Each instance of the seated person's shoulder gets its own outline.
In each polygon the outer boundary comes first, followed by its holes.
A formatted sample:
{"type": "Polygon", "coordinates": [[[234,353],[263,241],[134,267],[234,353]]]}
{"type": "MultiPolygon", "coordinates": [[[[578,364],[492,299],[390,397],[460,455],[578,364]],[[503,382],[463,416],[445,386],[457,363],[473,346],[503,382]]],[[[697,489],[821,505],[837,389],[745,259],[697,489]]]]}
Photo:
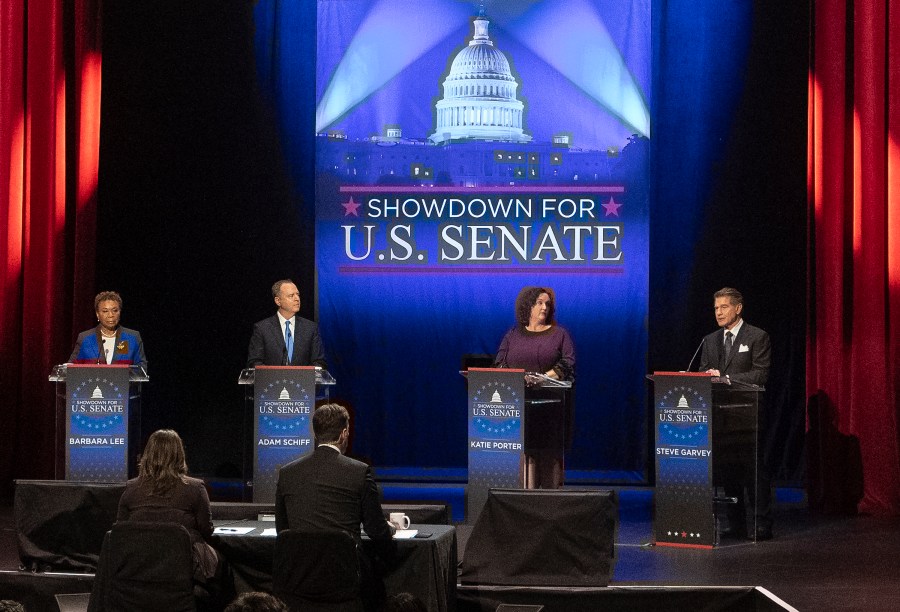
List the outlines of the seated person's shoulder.
{"type": "Polygon", "coordinates": [[[360,467],[367,468],[368,464],[356,459],[347,456],[343,454],[337,454],[337,460],[345,464],[360,467]]]}
{"type": "Polygon", "coordinates": [[[205,488],[205,482],[201,479],[188,476],[185,476],[183,480],[184,483],[187,487],[201,489],[205,488]]]}

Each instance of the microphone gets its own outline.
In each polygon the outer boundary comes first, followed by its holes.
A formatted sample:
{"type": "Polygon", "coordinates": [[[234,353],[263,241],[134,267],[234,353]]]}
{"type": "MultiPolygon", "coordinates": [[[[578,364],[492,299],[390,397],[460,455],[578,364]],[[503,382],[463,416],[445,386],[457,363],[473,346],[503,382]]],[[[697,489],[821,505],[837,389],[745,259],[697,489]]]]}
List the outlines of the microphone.
{"type": "Polygon", "coordinates": [[[286,345],[284,348],[283,346],[282,361],[282,365],[286,365],[284,366],[290,365],[288,362],[287,350],[286,345]]]}
{"type": "Polygon", "coordinates": [[[705,336],[701,341],[691,359],[687,368],[686,372],[690,372],[692,364],[704,343],[705,341],[705,336]]]}

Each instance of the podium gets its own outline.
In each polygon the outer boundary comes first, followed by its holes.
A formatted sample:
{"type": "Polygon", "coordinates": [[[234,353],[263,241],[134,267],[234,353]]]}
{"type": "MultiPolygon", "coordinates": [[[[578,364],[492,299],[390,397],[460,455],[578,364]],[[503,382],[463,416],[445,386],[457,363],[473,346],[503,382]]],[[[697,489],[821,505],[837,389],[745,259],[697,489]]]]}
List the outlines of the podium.
{"type": "Polygon", "coordinates": [[[561,455],[564,451],[568,419],[566,417],[567,395],[571,388],[571,382],[552,379],[541,374],[527,372],[522,369],[500,368],[471,368],[460,372],[468,380],[468,481],[466,489],[466,523],[473,524],[477,519],[492,488],[529,488],[529,471],[525,453],[547,451],[561,455]],[[537,433],[548,433],[544,437],[537,433]]]}
{"type": "Polygon", "coordinates": [[[754,507],[750,533],[755,534],[759,413],[759,402],[763,387],[712,376],[706,373],[676,372],[657,372],[647,376],[654,384],[654,419],[656,474],[656,492],[654,526],[654,543],[663,546],[710,548],[719,545],[719,522],[721,513],[729,506],[743,509],[742,497],[745,488],[754,507]]]}
{"type": "Polygon", "coordinates": [[[279,467],[310,453],[315,447],[312,427],[312,416],[317,400],[329,400],[331,387],[337,383],[325,368],[310,366],[261,366],[241,371],[238,382],[245,389],[245,416],[243,429],[245,498],[255,503],[274,503],[279,467]]]}
{"type": "Polygon", "coordinates": [[[143,366],[120,364],[65,364],[55,365],[48,378],[55,383],[57,455],[55,465],[55,478],[60,479],[93,482],[123,482],[137,473],[137,450],[141,440],[141,401],[142,383],[150,380],[143,366]]]}

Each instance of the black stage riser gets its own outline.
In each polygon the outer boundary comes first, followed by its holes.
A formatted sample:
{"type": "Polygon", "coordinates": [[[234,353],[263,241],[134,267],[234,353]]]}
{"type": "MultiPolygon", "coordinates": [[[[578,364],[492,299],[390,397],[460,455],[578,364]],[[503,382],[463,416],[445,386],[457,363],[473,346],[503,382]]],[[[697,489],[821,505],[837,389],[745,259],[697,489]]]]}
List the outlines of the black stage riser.
{"type": "Polygon", "coordinates": [[[724,611],[733,612],[774,612],[792,608],[785,608],[754,587],[607,587],[596,589],[525,589],[497,587],[479,587],[462,585],[457,588],[457,612],[493,612],[502,604],[543,606],[541,612],[631,612],[638,610],[704,612],[724,611]]]}
{"type": "MultiPolygon", "coordinates": [[[[775,612],[785,609],[762,592],[752,587],[607,587],[595,589],[533,589],[493,587],[479,587],[462,585],[457,588],[457,612],[494,612],[500,604],[544,605],[542,612],[630,612],[634,610],[685,611],[698,611],[775,612]]],[[[18,572],[0,572],[0,599],[11,599],[23,603],[29,612],[59,612],[54,595],[64,593],[88,593],[93,583],[93,576],[64,576],[18,572]]]]}

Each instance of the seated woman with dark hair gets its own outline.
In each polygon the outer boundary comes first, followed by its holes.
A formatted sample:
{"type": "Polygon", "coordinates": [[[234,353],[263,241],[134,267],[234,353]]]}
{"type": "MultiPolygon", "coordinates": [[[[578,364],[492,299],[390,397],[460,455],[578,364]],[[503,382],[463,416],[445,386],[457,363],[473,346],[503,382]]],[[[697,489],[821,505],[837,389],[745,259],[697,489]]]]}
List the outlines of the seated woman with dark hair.
{"type": "Polygon", "coordinates": [[[222,591],[221,576],[224,566],[216,551],[210,544],[213,537],[213,528],[210,502],[203,480],[187,477],[187,467],[183,445],[180,437],[175,431],[164,429],[155,432],[151,435],[139,460],[139,476],[128,481],[118,507],[117,522],[158,522],[179,524],[186,528],[191,537],[195,582],[205,587],[215,599],[222,591]]]}

